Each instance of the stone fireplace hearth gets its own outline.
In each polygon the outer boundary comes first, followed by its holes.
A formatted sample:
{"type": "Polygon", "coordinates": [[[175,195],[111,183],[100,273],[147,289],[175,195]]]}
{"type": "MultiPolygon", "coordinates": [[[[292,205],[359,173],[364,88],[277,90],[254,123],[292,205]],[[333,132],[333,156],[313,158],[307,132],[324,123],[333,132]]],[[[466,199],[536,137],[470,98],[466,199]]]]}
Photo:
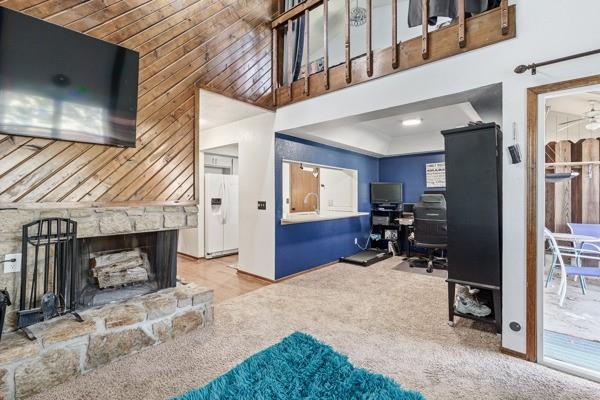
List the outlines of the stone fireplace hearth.
{"type": "Polygon", "coordinates": [[[123,302],[88,309],[80,314],[84,322],[78,322],[70,314],[34,325],[29,328],[37,339],[31,341],[21,332],[6,333],[0,342],[0,400],[10,400],[28,397],[120,358],[194,330],[207,328],[213,322],[212,290],[192,284],[180,284],[175,288],[164,289],[157,292],[133,298],[123,302]]]}
{"type": "MultiPolygon", "coordinates": [[[[77,222],[77,257],[74,282],[75,311],[81,315],[82,321],[69,314],[28,326],[29,339],[22,331],[16,331],[16,316],[20,301],[21,273],[0,271],[0,288],[6,288],[12,300],[12,306],[8,307],[3,336],[0,341],[0,400],[24,398],[122,357],[188,332],[209,326],[213,321],[212,290],[192,284],[176,283],[177,229],[196,227],[198,210],[196,206],[150,206],[152,207],[80,208],[65,210],[0,209],[0,258],[4,259],[4,255],[21,253],[22,226],[40,219],[56,217],[72,219],[77,222]]],[[[27,257],[27,269],[32,272],[33,257],[27,257]]]]}

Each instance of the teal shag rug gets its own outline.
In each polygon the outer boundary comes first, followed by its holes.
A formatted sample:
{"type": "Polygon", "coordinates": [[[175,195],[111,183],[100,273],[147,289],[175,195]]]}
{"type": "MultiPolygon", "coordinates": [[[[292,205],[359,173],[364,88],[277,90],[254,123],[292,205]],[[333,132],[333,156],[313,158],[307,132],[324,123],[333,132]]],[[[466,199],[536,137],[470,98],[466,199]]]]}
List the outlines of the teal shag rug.
{"type": "Polygon", "coordinates": [[[426,400],[420,392],[405,390],[391,379],[385,376],[354,367],[348,360],[346,356],[336,352],[329,346],[304,333],[295,332],[278,343],[250,357],[223,375],[201,388],[195,389],[172,400],[204,400],[229,399],[242,400],[283,399],[287,400],[304,399],[341,399],[346,400],[355,399],[426,400]]]}

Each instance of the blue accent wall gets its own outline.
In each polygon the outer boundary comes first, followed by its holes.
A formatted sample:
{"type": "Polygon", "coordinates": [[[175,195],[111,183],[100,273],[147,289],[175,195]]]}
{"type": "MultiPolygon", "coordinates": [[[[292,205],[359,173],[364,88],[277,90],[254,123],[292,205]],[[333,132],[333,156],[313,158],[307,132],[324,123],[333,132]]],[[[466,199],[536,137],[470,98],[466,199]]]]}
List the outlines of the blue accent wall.
{"type": "MultiPolygon", "coordinates": [[[[404,202],[409,203],[414,203],[418,202],[420,196],[426,189],[426,179],[425,164],[430,163],[445,162],[445,157],[444,152],[430,153],[383,158],[379,160],[379,178],[381,182],[403,182],[404,202]]],[[[430,190],[437,190],[437,188],[430,190]]]]}
{"type": "Polygon", "coordinates": [[[358,170],[358,212],[370,212],[370,182],[379,181],[379,160],[373,157],[277,133],[275,140],[275,233],[276,237],[275,256],[275,278],[277,279],[318,266],[355,253],[360,250],[354,245],[354,237],[363,245],[370,231],[370,216],[355,217],[336,220],[284,225],[280,223],[283,214],[282,183],[282,163],[284,159],[358,170]]]}
{"type": "Polygon", "coordinates": [[[275,139],[275,242],[275,278],[277,279],[331,262],[359,251],[354,242],[354,238],[358,238],[362,246],[365,242],[370,230],[370,216],[364,216],[333,220],[284,225],[280,223],[283,214],[282,183],[282,160],[300,161],[343,168],[358,170],[358,210],[362,212],[370,212],[370,182],[402,182],[404,186],[404,202],[415,203],[426,189],[425,164],[446,161],[443,152],[391,157],[381,159],[278,133],[275,139]]]}

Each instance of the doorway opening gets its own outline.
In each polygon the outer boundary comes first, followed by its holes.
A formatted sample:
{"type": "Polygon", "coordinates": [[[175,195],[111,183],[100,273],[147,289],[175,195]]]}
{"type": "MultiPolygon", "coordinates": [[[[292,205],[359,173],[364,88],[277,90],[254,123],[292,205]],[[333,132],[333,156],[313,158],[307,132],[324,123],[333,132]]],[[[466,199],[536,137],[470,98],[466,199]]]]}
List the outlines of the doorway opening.
{"type": "Polygon", "coordinates": [[[199,140],[197,163],[199,182],[198,224],[197,228],[180,231],[179,248],[178,278],[183,281],[193,282],[213,289],[216,303],[248,292],[263,286],[269,282],[246,275],[240,274],[240,259],[246,264],[251,264],[253,250],[240,244],[244,232],[247,236],[253,227],[240,225],[240,213],[250,211],[246,201],[246,210],[240,203],[252,195],[248,189],[252,187],[253,176],[251,170],[241,171],[241,160],[252,163],[254,155],[253,127],[258,124],[255,119],[271,111],[202,89],[199,89],[196,96],[197,113],[196,118],[199,140]]]}
{"type": "MultiPolygon", "coordinates": [[[[239,190],[238,159],[238,143],[205,150],[203,154],[204,164],[204,243],[205,259],[211,259],[231,255],[237,255],[239,246],[239,190]]],[[[235,268],[238,258],[231,258],[236,260],[231,266],[235,268]]]]}
{"type": "Polygon", "coordinates": [[[529,179],[530,196],[535,196],[535,211],[529,202],[528,225],[529,238],[528,243],[528,359],[569,373],[595,380],[600,380],[600,260],[600,112],[597,104],[600,100],[600,79],[596,77],[529,90],[530,120],[528,143],[530,172],[529,179]],[[533,121],[531,111],[534,106],[536,111],[533,121]],[[537,160],[538,169],[532,160],[534,156],[537,160]],[[535,278],[535,293],[531,286],[535,278]],[[535,312],[535,327],[531,324],[535,312]]]}

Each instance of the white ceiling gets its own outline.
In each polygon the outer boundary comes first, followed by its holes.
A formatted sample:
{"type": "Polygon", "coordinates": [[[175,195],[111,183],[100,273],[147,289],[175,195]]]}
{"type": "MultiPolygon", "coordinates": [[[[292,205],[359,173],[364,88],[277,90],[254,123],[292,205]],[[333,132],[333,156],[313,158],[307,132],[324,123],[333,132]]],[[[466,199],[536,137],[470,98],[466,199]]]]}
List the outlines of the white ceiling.
{"type": "Polygon", "coordinates": [[[490,86],[439,98],[379,111],[295,129],[285,132],[292,135],[334,146],[378,157],[438,151],[443,151],[444,146],[443,136],[439,133],[444,130],[464,126],[473,121],[496,122],[501,124],[501,86],[497,85],[490,86]],[[422,119],[422,124],[415,126],[403,126],[401,121],[414,118],[422,119]]]}
{"type": "Polygon", "coordinates": [[[200,129],[205,130],[210,129],[227,124],[262,114],[269,111],[255,106],[204,90],[200,90],[200,129]]]}
{"type": "Polygon", "coordinates": [[[600,91],[594,91],[590,92],[559,96],[559,97],[548,98],[545,105],[550,106],[551,111],[575,115],[581,115],[591,109],[590,101],[596,101],[597,103],[596,109],[600,109],[600,91]]]}
{"type": "Polygon", "coordinates": [[[356,124],[355,127],[364,130],[365,132],[378,133],[386,137],[391,140],[414,135],[419,135],[438,134],[443,130],[467,125],[471,121],[476,121],[482,119],[469,102],[463,103],[410,113],[397,115],[363,122],[356,124]],[[422,124],[415,126],[403,126],[401,121],[409,119],[422,119],[422,124]]]}
{"type": "Polygon", "coordinates": [[[221,155],[225,156],[238,157],[239,155],[239,150],[238,145],[236,142],[235,144],[231,144],[223,146],[203,150],[203,152],[211,154],[221,155]]]}

